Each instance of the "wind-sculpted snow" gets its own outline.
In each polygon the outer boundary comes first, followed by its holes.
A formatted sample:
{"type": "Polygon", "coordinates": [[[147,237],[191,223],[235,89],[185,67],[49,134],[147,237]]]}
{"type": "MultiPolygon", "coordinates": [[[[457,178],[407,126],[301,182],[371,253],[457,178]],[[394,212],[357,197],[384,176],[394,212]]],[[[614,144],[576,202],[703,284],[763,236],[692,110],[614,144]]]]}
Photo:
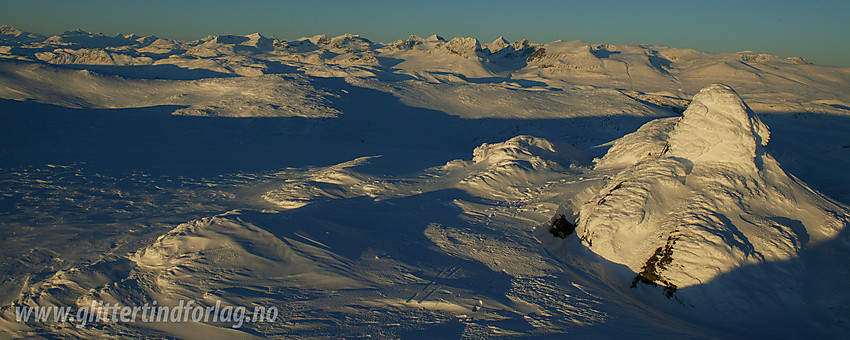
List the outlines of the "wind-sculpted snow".
{"type": "Polygon", "coordinates": [[[815,66],[803,60],[751,52],[713,53],[660,46],[593,44],[577,41],[536,42],[412,36],[385,45],[353,34],[319,35],[288,41],[256,34],[208,36],[191,42],[125,34],[110,36],[77,30],[46,37],[2,25],[0,32],[0,199],[0,302],[0,331],[12,337],[351,338],[635,337],[639,338],[848,337],[850,321],[847,236],[850,153],[850,68],[815,66]],[[172,306],[182,300],[279,308],[280,320],[234,328],[218,323],[101,323],[79,328],[70,323],[15,322],[15,306],[83,306],[98,301],[134,306],[154,301],[172,306]],[[551,236],[547,222],[563,220],[579,226],[564,238],[551,236]]]}
{"type": "Polygon", "coordinates": [[[848,226],[848,208],[825,198],[783,171],[780,166],[763,148],[769,137],[768,129],[731,88],[724,85],[712,85],[699,92],[681,118],[655,121],[614,143],[608,154],[597,162],[597,169],[612,173],[606,184],[580,210],[578,233],[582,242],[595,253],[613,262],[625,265],[637,274],[632,285],[650,284],[664,286],[668,295],[702,312],[723,310],[723,315],[708,313],[712,318],[732,320],[762,308],[798,308],[815,304],[804,299],[806,288],[788,286],[808,275],[826,275],[829,270],[817,266],[809,268],[803,261],[805,251],[817,248],[837,237],[848,226]],[[750,283],[732,281],[715,282],[722,276],[749,266],[750,283]],[[784,292],[782,301],[750,291],[753,284],[767,291],[784,292]],[[763,304],[732,304],[728,300],[750,295],[752,300],[771,301],[763,304]],[[766,263],[788,263],[774,266],[758,266],[766,263]]]}
{"type": "Polygon", "coordinates": [[[712,85],[698,93],[671,133],[669,139],[669,154],[687,159],[695,163],[721,162],[742,165],[755,164],[755,158],[765,156],[761,147],[767,145],[770,135],[768,129],[731,88],[724,85],[712,85]]]}
{"type": "Polygon", "coordinates": [[[571,164],[583,162],[585,156],[579,151],[569,145],[555,145],[547,140],[530,136],[517,136],[505,142],[493,144],[482,144],[473,151],[473,160],[469,167],[473,170],[460,182],[461,187],[481,195],[506,200],[521,200],[528,197],[529,193],[521,191],[532,183],[541,186],[553,178],[553,174],[568,172],[571,164]]]}

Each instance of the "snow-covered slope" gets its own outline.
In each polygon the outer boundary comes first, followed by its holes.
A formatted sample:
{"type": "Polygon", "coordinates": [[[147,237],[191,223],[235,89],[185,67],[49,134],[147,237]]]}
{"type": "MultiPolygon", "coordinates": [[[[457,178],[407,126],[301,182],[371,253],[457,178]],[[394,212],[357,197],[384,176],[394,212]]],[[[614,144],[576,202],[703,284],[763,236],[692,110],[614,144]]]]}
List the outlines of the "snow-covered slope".
{"type": "Polygon", "coordinates": [[[0,233],[5,239],[0,248],[0,328],[14,337],[177,337],[242,338],[254,336],[324,338],[660,337],[665,338],[792,337],[846,337],[850,332],[850,268],[847,264],[850,179],[843,169],[850,167],[850,68],[811,65],[804,60],[750,52],[714,53],[660,46],[591,44],[580,41],[534,42],[412,36],[386,45],[355,35],[319,35],[287,41],[258,34],[209,36],[192,42],[131,35],[108,36],[77,30],[46,38],[3,25],[0,32],[0,233]],[[77,327],[72,323],[16,323],[13,306],[82,306],[96,300],[132,305],[193,300],[197,303],[279,307],[282,320],[235,328],[219,323],[132,324],[111,323],[77,327]],[[560,214],[579,225],[565,240],[549,234],[547,223],[560,214]]]}
{"type": "MultiPolygon", "coordinates": [[[[738,324],[743,317],[766,310],[784,310],[771,316],[784,322],[812,318],[811,310],[825,311],[847,299],[845,291],[820,292],[835,297],[834,302],[811,301],[804,281],[811,276],[827,278],[832,269],[806,262],[807,253],[825,246],[843,234],[850,220],[850,209],[812,190],[787,172],[763,149],[769,140],[769,130],[730,87],[716,84],[699,91],[681,118],[670,118],[653,122],[616,142],[606,156],[597,161],[596,170],[611,174],[604,185],[580,210],[577,232],[583,244],[606,260],[627,266],[636,275],[631,286],[660,285],[669,296],[719,322],[738,324]],[[727,274],[746,271],[745,279],[720,280],[727,274]]],[[[838,254],[847,254],[847,247],[833,250],[838,254]]],[[[795,329],[798,325],[790,324],[776,329],[795,329]]]]}
{"type": "Polygon", "coordinates": [[[101,75],[88,70],[57,69],[38,64],[14,62],[0,63],[0,72],[7,77],[0,91],[2,97],[19,100],[34,100],[72,107],[104,107],[111,108],[144,107],[160,105],[181,105],[172,112],[176,115],[249,117],[294,116],[309,117],[326,117],[338,114],[337,110],[329,107],[330,100],[336,95],[313,87],[303,75],[266,75],[258,77],[231,77],[190,80],[164,80],[128,79],[101,75]]]}

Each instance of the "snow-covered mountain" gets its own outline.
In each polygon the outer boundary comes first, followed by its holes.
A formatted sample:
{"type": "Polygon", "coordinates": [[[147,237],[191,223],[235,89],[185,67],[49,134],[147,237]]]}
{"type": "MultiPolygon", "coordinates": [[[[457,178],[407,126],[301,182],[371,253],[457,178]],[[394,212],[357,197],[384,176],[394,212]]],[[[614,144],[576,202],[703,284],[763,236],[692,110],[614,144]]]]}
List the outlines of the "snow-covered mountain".
{"type": "Polygon", "coordinates": [[[0,274],[0,329],[14,336],[71,337],[135,336],[146,337],[409,337],[452,338],[577,336],[582,337],[846,337],[850,332],[850,289],[846,259],[850,252],[850,186],[845,169],[850,168],[850,68],[818,66],[798,57],[788,58],[752,52],[712,53],[663,46],[590,44],[580,41],[535,42],[415,36],[385,44],[354,35],[318,35],[290,41],[255,34],[210,36],[192,41],[130,35],[109,36],[76,30],[46,38],[3,25],[0,29],[0,208],[0,274]],[[276,306],[284,313],[277,323],[247,323],[241,329],[207,322],[78,325],[15,321],[15,306],[86,306],[97,300],[131,306],[154,301],[173,306],[186,299],[207,307],[215,304],[276,306]],[[563,240],[548,233],[548,223],[562,214],[578,228],[563,240]]]}
{"type": "MultiPolygon", "coordinates": [[[[4,25],[0,55],[3,59],[64,65],[90,65],[77,67],[126,77],[154,79],[183,74],[183,78],[209,76],[281,74],[297,70],[311,76],[326,77],[353,76],[367,81],[375,80],[383,84],[386,79],[407,80],[390,82],[406,100],[417,100],[418,94],[403,95],[410,86],[421,83],[462,83],[476,87],[487,97],[502,97],[489,92],[502,90],[506,85],[530,90],[575,89],[586,85],[628,91],[636,100],[663,103],[669,99],[685,101],[700,89],[714,82],[721,82],[736,88],[752,107],[760,111],[785,112],[799,108],[819,112],[840,112],[849,105],[847,95],[835,89],[849,86],[848,69],[813,65],[800,58],[785,58],[746,51],[737,53],[710,53],[658,46],[590,44],[578,41],[537,44],[525,40],[509,43],[503,37],[485,45],[473,38],[454,38],[447,41],[436,35],[425,39],[415,36],[384,45],[352,34],[333,37],[322,35],[290,41],[267,38],[257,33],[244,36],[212,36],[189,42],[132,35],[107,36],[77,30],[50,37],[41,37],[4,25]],[[773,93],[783,92],[782,100],[761,95],[767,85],[794,91],[769,91],[773,93]],[[120,69],[98,68],[93,65],[131,65],[144,67],[120,69]]],[[[453,111],[444,106],[430,108],[453,111]]]]}
{"type": "MultiPolygon", "coordinates": [[[[844,232],[850,222],[850,212],[846,207],[816,192],[783,170],[780,165],[764,148],[770,141],[769,129],[729,86],[716,84],[701,90],[681,117],[654,121],[615,142],[607,154],[596,162],[596,170],[611,174],[599,191],[579,209],[579,238],[591,251],[612,262],[624,265],[636,274],[632,286],[648,285],[664,287],[665,293],[720,323],[738,323],[743,318],[766,309],[777,311],[777,318],[783,318],[788,328],[800,327],[794,321],[812,318],[811,309],[826,310],[845,303],[848,294],[841,289],[820,292],[832,296],[831,301],[809,300],[811,287],[805,282],[807,276],[827,278],[834,268],[822,268],[812,253],[825,246],[835,254],[847,254],[849,248],[828,244],[844,232]],[[735,304],[717,295],[765,301],[761,304],[735,304]],[[735,271],[745,272],[730,280],[718,279],[735,271]]],[[[747,320],[751,324],[759,324],[760,320],[747,320]]]]}

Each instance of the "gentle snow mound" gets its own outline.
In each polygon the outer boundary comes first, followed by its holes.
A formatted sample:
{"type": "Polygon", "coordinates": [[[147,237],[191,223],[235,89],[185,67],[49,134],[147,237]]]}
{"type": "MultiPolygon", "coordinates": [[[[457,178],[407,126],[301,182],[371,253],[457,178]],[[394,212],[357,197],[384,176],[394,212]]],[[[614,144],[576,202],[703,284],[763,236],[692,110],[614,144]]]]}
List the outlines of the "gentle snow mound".
{"type": "Polygon", "coordinates": [[[568,171],[572,164],[581,163],[585,157],[582,153],[569,144],[563,143],[554,143],[542,138],[525,135],[521,135],[504,142],[491,144],[485,143],[473,150],[473,163],[468,168],[469,173],[460,183],[461,187],[479,195],[486,196],[497,199],[512,200],[519,200],[527,197],[529,193],[521,192],[520,188],[526,188],[530,186],[540,186],[568,171]]]}

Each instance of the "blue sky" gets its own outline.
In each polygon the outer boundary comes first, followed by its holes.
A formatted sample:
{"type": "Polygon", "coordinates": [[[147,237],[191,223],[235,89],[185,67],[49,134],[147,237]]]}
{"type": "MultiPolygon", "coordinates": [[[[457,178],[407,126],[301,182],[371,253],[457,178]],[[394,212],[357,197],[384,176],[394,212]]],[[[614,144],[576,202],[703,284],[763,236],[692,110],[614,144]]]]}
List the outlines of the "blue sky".
{"type": "Polygon", "coordinates": [[[544,43],[560,39],[613,44],[640,43],[692,48],[714,52],[731,52],[750,50],[788,56],[801,56],[821,65],[850,66],[850,0],[701,1],[501,1],[352,1],[319,0],[309,1],[263,1],[257,0],[225,1],[118,1],[79,0],[73,1],[18,0],[14,1],[0,0],[0,23],[13,25],[23,30],[50,35],[77,28],[107,34],[132,33],[188,40],[198,39],[210,34],[247,34],[255,32],[281,39],[291,39],[323,33],[332,34],[354,33],[379,42],[390,42],[413,34],[427,36],[435,33],[445,37],[470,36],[487,43],[502,35],[511,41],[527,38],[535,42],[544,43]]]}

